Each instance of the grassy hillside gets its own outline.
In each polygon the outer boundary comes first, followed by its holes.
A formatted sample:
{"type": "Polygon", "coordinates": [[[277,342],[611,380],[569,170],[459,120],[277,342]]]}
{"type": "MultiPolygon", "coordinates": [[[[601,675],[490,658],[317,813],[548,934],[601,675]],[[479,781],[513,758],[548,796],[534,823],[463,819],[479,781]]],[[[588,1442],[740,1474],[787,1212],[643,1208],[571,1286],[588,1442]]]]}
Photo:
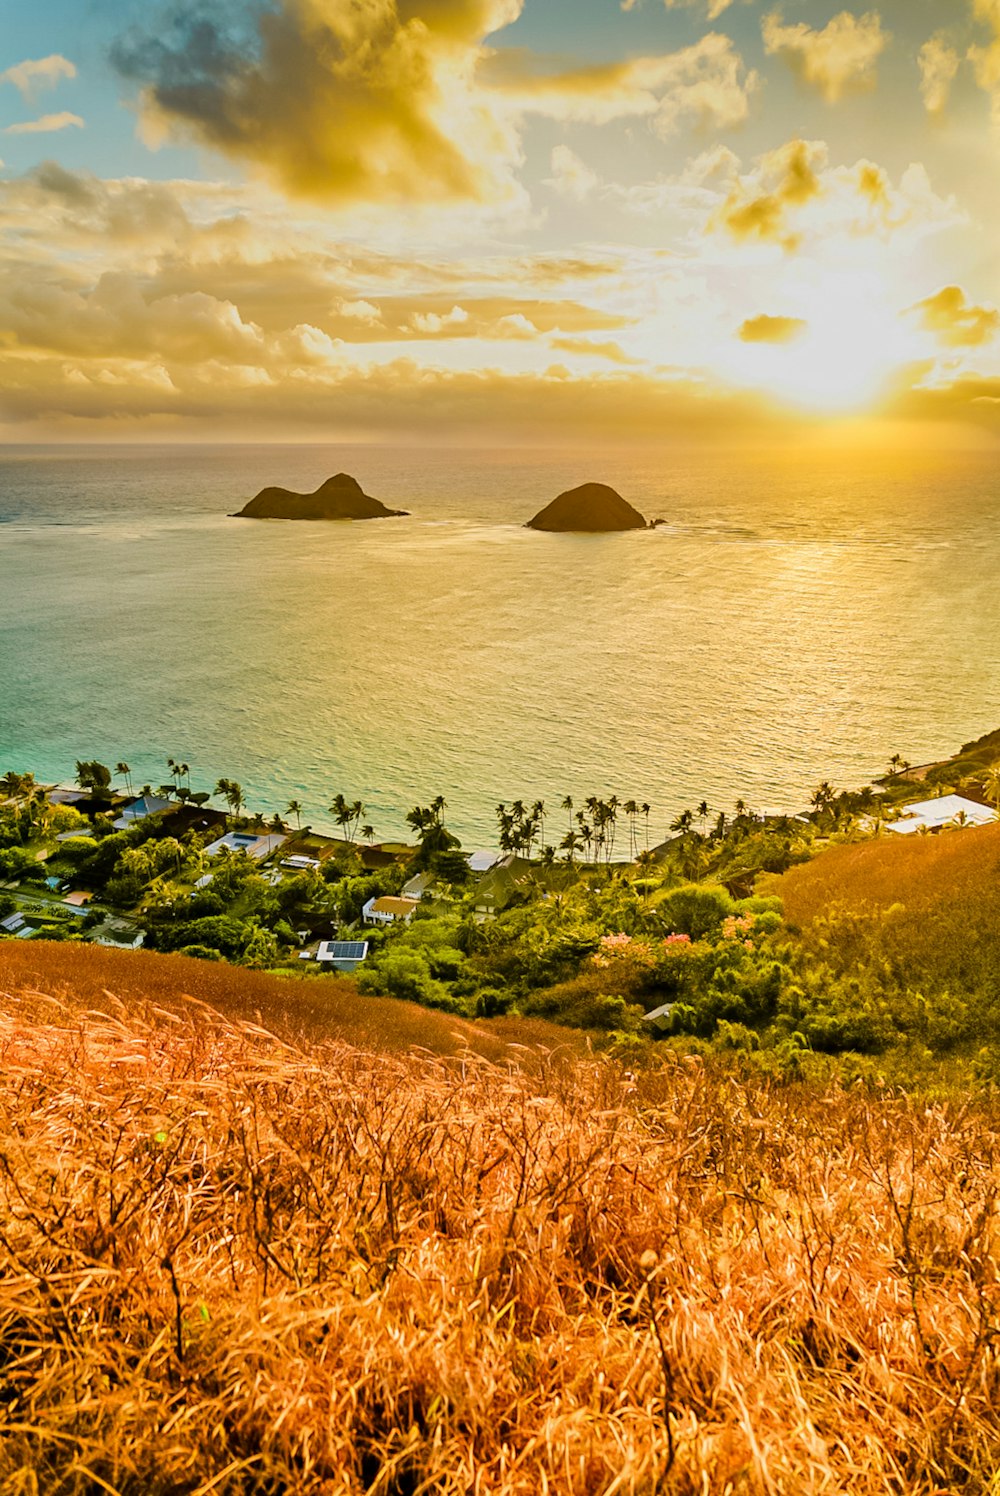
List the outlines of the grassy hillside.
{"type": "MultiPolygon", "coordinates": [[[[57,950],[12,950],[0,981],[0,1491],[157,1496],[220,1493],[409,1496],[424,1492],[567,1496],[737,1493],[874,1496],[986,1492],[1000,1463],[1000,1222],[997,1211],[1000,1110],[987,1099],[954,1108],[752,1080],[676,1056],[634,1074],[604,1059],[519,1069],[478,1058],[409,1054],[314,1037],[291,1045],[250,1022],[179,1002],[179,992],[226,976],[205,964],[108,955],[101,968],[68,965],[79,953],[58,951],[59,1002],[38,994],[39,979],[57,972],[57,950]]],[[[274,993],[266,978],[234,972],[245,1004],[274,993]]]]}
{"type": "Polygon", "coordinates": [[[864,843],[837,847],[791,870],[771,885],[783,900],[787,922],[801,929],[808,945],[843,967],[861,963],[883,969],[895,980],[916,988],[951,992],[1000,1009],[1000,824],[928,837],[886,837],[864,843]]]}
{"type": "Polygon", "coordinates": [[[73,1009],[146,1011],[151,1004],[182,1013],[193,1002],[207,1004],[227,1017],[259,1024],[289,1040],[346,1039],[358,1047],[397,1052],[418,1046],[440,1055],[456,1055],[468,1049],[491,1060],[504,1061],[512,1045],[541,1046],[547,1049],[579,1048],[581,1041],[565,1030],[539,1020],[511,1018],[472,1022],[408,1002],[360,994],[348,978],[288,978],[194,958],[67,943],[0,941],[0,994],[37,992],[66,1000],[73,1009]]]}

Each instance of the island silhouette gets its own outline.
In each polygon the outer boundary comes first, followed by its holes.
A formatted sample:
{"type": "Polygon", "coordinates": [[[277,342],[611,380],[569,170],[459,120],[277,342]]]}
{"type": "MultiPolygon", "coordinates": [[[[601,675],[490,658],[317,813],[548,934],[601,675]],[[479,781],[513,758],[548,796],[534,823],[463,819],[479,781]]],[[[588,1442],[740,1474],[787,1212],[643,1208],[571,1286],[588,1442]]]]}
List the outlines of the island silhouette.
{"type": "Polygon", "coordinates": [[[560,494],[527,523],[526,528],[549,532],[580,532],[599,533],[648,528],[645,518],[614,489],[602,483],[587,483],[560,494]]]}
{"type": "Polygon", "coordinates": [[[361,520],[405,516],[408,512],[389,508],[380,501],[364,493],[356,479],[345,473],[340,473],[328,479],[312,493],[304,494],[274,486],[263,489],[232,517],[317,521],[361,520]]]}

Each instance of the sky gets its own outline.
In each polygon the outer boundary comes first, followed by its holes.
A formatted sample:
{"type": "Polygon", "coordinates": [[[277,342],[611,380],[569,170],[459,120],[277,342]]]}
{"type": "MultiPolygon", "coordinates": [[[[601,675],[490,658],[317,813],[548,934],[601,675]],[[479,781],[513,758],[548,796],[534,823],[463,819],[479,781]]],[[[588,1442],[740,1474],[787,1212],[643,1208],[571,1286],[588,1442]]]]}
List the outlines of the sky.
{"type": "Polygon", "coordinates": [[[973,446],[1000,440],[1000,0],[894,0],[849,10],[818,0],[43,0],[0,0],[0,440],[244,440],[763,443],[820,440],[973,446]]]}

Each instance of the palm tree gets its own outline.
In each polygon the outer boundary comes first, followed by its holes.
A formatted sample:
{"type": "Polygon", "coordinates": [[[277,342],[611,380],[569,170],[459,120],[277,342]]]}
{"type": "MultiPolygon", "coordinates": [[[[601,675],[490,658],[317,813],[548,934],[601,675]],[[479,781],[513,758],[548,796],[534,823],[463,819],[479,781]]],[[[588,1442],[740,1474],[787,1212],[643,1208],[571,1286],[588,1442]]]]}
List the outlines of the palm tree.
{"type": "Polygon", "coordinates": [[[296,799],[291,799],[286,806],[286,813],[296,817],[297,829],[301,831],[301,816],[303,808],[300,801],[296,799]]]}
{"type": "Polygon", "coordinates": [[[670,826],[670,830],[676,832],[682,836],[687,836],[692,829],[694,818],[694,814],[690,809],[685,809],[679,813],[670,826]]]}
{"type": "Polygon", "coordinates": [[[710,813],[710,809],[707,801],[703,799],[700,803],[697,809],[696,815],[699,822],[703,827],[707,821],[710,813]]]}
{"type": "Polygon", "coordinates": [[[122,776],[125,780],[127,793],[131,796],[133,792],[132,788],[130,767],[125,761],[119,761],[115,767],[115,774],[122,776]]]}
{"type": "Polygon", "coordinates": [[[997,762],[990,768],[985,777],[983,785],[984,792],[1000,818],[1000,762],[997,762]]]}
{"type": "Polygon", "coordinates": [[[361,837],[370,844],[374,841],[375,831],[373,825],[367,824],[361,827],[361,837]]]}
{"type": "Polygon", "coordinates": [[[233,816],[238,817],[240,809],[245,807],[246,803],[241,785],[237,781],[226,778],[222,778],[217,781],[214,793],[225,799],[233,816]]]}
{"type": "Polygon", "coordinates": [[[569,831],[572,832],[573,826],[573,814],[574,804],[572,796],[568,794],[561,800],[561,808],[567,811],[569,820],[569,831]]]}
{"type": "Polygon", "coordinates": [[[647,852],[649,849],[649,818],[651,811],[651,805],[645,802],[639,807],[645,821],[645,845],[647,852]]]}
{"type": "Polygon", "coordinates": [[[573,829],[570,829],[562,839],[559,845],[560,850],[565,851],[567,861],[571,866],[574,861],[575,854],[579,847],[581,839],[573,829]]]}
{"type": "Polygon", "coordinates": [[[636,835],[636,819],[639,807],[635,799],[629,799],[624,804],[623,809],[629,820],[629,832],[630,860],[634,862],[637,854],[636,835]]]}

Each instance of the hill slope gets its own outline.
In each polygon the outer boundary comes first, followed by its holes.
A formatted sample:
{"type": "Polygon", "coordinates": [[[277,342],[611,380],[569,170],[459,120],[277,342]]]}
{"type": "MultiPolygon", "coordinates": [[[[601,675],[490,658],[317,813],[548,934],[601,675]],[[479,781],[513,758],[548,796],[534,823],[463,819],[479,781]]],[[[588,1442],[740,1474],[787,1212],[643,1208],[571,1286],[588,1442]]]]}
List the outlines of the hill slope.
{"type": "MultiPolygon", "coordinates": [[[[480,1060],[383,1053],[334,1041],[284,1045],[254,1025],[199,1010],[142,1009],[142,976],[163,997],[199,964],[111,955],[100,973],[133,983],[124,1006],[104,994],[105,1013],[85,1012],[92,990],[53,1001],[8,990],[0,1005],[0,1490],[138,1496],[414,1496],[418,1492],[569,1496],[795,1492],[797,1496],[913,1496],[986,1491],[1000,1462],[995,1172],[983,1160],[1000,1156],[1000,1122],[984,1103],[949,1110],[837,1090],[777,1089],[682,1060],[634,1075],[602,1060],[516,1071],[480,1060]]],[[[55,947],[8,959],[44,975],[55,947]]],[[[269,990],[261,977],[246,986],[251,1002],[269,990]]]]}
{"type": "Polygon", "coordinates": [[[788,923],[801,929],[807,942],[823,942],[824,953],[846,968],[854,964],[880,964],[912,988],[950,989],[972,996],[985,1007],[1000,1006],[1000,824],[928,836],[895,837],[890,834],[876,840],[831,848],[812,861],[796,866],[768,886],[782,898],[788,923]]]}
{"type": "Polygon", "coordinates": [[[457,1055],[467,1050],[501,1063],[511,1057],[512,1045],[564,1051],[582,1049],[582,1041],[565,1029],[534,1019],[501,1019],[473,1022],[396,999],[361,996],[348,978],[285,978],[234,966],[175,955],[127,951],[82,944],[0,941],[0,996],[36,992],[68,1002],[72,1008],[110,1012],[146,1010],[151,1003],[182,1014],[190,1010],[187,998],[210,1006],[230,1019],[253,1022],[288,1040],[344,1039],[359,1047],[387,1052],[422,1048],[439,1055],[457,1055]]]}

